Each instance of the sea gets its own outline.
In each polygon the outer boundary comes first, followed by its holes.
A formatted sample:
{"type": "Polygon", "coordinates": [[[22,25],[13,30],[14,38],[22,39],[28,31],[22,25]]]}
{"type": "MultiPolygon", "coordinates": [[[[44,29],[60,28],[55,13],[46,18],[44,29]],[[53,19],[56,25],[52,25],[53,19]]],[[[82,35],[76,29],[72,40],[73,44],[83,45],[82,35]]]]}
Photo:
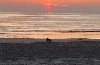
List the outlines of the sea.
{"type": "MultiPolygon", "coordinates": [[[[31,14],[17,13],[2,13],[1,11],[0,16],[0,38],[44,38],[48,37],[53,38],[57,38],[61,36],[59,35],[63,36],[60,38],[68,38],[73,37],[73,36],[69,36],[72,35],[75,35],[73,34],[65,34],[65,33],[72,32],[99,32],[100,30],[100,14],[95,14],[79,13],[57,13],[45,14],[47,13],[43,14],[44,13],[40,14],[36,13],[35,14],[31,14]],[[54,37],[52,37],[56,34],[59,34],[54,37]],[[69,35],[68,37],[66,36],[69,35]]],[[[97,35],[100,34],[100,33],[97,33],[97,35]]],[[[97,37],[93,36],[96,38],[99,38],[97,37]]],[[[83,36],[81,35],[80,35],[81,37],[83,36]]],[[[84,34],[83,37],[85,37],[84,34]]],[[[75,36],[75,37],[79,37],[77,36],[75,36]]],[[[91,38],[90,36],[89,38],[91,38]]]]}

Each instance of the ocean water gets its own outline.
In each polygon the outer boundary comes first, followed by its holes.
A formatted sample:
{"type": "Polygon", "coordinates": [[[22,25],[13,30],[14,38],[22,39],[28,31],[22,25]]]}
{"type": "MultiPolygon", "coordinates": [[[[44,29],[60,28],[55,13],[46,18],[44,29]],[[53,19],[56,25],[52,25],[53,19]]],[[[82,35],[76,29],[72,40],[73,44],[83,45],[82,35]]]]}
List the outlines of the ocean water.
{"type": "MultiPolygon", "coordinates": [[[[45,33],[47,34],[44,35],[49,35],[46,33],[51,33],[61,32],[76,31],[100,31],[100,14],[94,14],[78,13],[62,13],[58,14],[60,13],[56,14],[29,14],[13,13],[8,14],[6,13],[0,13],[0,37],[3,38],[16,37],[20,37],[22,36],[20,35],[25,35],[21,37],[29,37],[31,37],[26,35],[40,35],[40,34],[43,35],[40,33],[45,33]],[[38,34],[36,34],[37,32],[38,34]]],[[[35,37],[37,36],[33,36],[35,37]]]]}

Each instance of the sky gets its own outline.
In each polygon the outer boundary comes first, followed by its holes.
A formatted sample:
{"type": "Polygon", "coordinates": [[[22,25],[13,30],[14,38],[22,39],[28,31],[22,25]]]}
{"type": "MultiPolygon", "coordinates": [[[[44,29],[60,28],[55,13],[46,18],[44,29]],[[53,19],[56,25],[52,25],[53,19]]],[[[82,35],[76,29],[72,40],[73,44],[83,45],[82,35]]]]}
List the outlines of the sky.
{"type": "Polygon", "coordinates": [[[73,13],[99,13],[100,11],[100,0],[0,0],[0,12],[16,12],[31,13],[45,13],[49,11],[47,10],[52,10],[52,12],[57,13],[70,13],[68,12],[73,13]],[[57,4],[59,6],[54,6],[57,4]],[[63,5],[68,5],[66,6],[61,6],[63,5]]]}

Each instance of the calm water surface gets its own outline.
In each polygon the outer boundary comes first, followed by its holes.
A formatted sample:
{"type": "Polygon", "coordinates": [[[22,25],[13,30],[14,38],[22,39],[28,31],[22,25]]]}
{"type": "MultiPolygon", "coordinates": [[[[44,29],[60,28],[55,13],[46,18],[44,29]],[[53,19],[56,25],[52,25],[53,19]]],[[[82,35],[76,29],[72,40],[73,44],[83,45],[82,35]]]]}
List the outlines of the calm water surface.
{"type": "Polygon", "coordinates": [[[9,37],[13,35],[13,37],[15,36],[16,38],[16,35],[21,33],[23,34],[28,33],[32,34],[30,33],[35,33],[39,32],[39,33],[43,32],[41,33],[50,32],[60,32],[75,31],[100,31],[100,14],[85,14],[81,13],[83,14],[79,13],[70,13],[62,14],[64,13],[60,14],[8,14],[0,13],[0,37],[9,37]]]}

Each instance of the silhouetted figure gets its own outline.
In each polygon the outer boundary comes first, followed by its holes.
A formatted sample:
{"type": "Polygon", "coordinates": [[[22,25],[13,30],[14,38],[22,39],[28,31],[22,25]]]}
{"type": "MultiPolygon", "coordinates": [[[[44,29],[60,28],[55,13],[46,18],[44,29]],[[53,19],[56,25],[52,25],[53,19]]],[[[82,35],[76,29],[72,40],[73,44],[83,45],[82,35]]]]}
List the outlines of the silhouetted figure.
{"type": "Polygon", "coordinates": [[[46,38],[46,42],[50,42],[48,43],[52,42],[52,40],[48,38],[46,38]]]}

